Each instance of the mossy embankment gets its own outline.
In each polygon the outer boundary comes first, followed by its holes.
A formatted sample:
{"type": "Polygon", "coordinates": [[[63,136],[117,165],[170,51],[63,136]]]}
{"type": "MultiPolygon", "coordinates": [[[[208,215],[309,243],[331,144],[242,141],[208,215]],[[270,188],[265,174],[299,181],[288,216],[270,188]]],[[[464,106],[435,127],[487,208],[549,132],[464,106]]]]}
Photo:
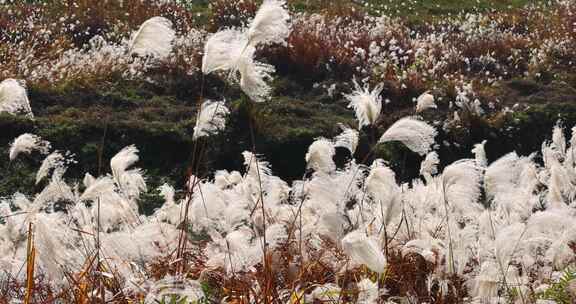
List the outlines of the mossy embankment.
{"type": "MultiPolygon", "coordinates": [[[[109,159],[124,146],[134,144],[141,150],[138,165],[146,170],[149,186],[148,199],[154,200],[156,187],[167,181],[181,188],[192,164],[194,147],[201,142],[192,140],[198,96],[183,97],[173,92],[164,92],[145,84],[126,83],[103,89],[79,89],[58,91],[31,88],[29,94],[36,117],[32,120],[5,114],[0,115],[0,167],[3,173],[0,179],[0,196],[10,195],[16,191],[33,194],[43,185],[35,186],[35,173],[42,161],[42,155],[22,155],[10,164],[7,154],[10,142],[20,134],[27,132],[36,134],[51,142],[54,149],[73,152],[78,163],[69,167],[67,178],[80,181],[85,171],[95,175],[109,172],[109,159]]],[[[218,169],[238,170],[242,168],[241,152],[253,149],[249,121],[252,121],[256,151],[270,162],[275,173],[288,180],[300,178],[305,172],[304,156],[310,143],[317,137],[332,137],[339,133],[338,123],[356,126],[353,111],[346,108],[347,103],[340,93],[330,97],[325,90],[312,87],[301,88],[301,83],[281,78],[276,81],[275,96],[267,103],[252,104],[239,94],[231,93],[236,99],[228,101],[231,112],[226,130],[219,135],[203,139],[201,146],[205,147],[199,174],[206,176],[218,169]]],[[[490,97],[510,106],[513,112],[465,117],[461,126],[445,130],[439,123],[438,148],[443,165],[464,157],[472,157],[470,150],[474,144],[486,140],[487,157],[492,160],[514,150],[525,155],[538,150],[542,141],[550,137],[551,127],[560,119],[568,129],[576,123],[576,88],[568,81],[539,82],[527,79],[504,81],[490,91],[490,97]]],[[[378,157],[388,160],[400,178],[408,179],[417,176],[421,157],[410,152],[400,144],[382,144],[373,149],[374,139],[399,117],[412,114],[413,102],[405,100],[403,104],[385,107],[377,128],[363,132],[356,159],[368,163],[378,157]]],[[[439,110],[423,114],[428,121],[439,121],[452,115],[445,102],[439,101],[439,110]]],[[[337,157],[350,157],[339,152],[337,157]]]]}

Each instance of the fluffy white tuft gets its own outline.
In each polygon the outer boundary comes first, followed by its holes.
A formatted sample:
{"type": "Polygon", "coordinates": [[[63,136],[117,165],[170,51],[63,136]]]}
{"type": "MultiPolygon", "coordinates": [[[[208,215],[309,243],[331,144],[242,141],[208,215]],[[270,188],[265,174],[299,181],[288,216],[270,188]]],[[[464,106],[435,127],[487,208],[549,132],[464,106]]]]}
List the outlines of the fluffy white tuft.
{"type": "Polygon", "coordinates": [[[438,107],[435,103],[435,99],[433,95],[428,92],[424,92],[426,93],[421,94],[417,99],[416,113],[420,113],[428,109],[434,109],[438,107]]]}
{"type": "Polygon", "coordinates": [[[342,249],[355,263],[365,265],[371,270],[378,273],[384,273],[386,266],[386,259],[376,240],[367,236],[365,232],[357,230],[347,234],[342,240],[342,249]]]}
{"type": "Polygon", "coordinates": [[[345,94],[344,97],[350,102],[348,108],[354,109],[356,117],[359,123],[359,129],[364,126],[368,126],[374,124],[380,115],[382,107],[382,104],[380,94],[383,89],[383,84],[379,84],[371,92],[367,84],[363,87],[360,86],[354,78],[353,82],[355,89],[351,94],[345,94]]]}
{"type": "Polygon", "coordinates": [[[481,192],[480,188],[482,179],[482,168],[478,166],[475,160],[467,159],[462,159],[446,167],[443,173],[442,178],[445,200],[454,208],[468,214],[474,214],[474,210],[478,211],[479,206],[476,202],[480,196],[481,192]]]}
{"type": "Polygon", "coordinates": [[[255,102],[265,102],[270,96],[272,89],[268,83],[272,79],[272,75],[275,71],[274,66],[256,61],[251,56],[243,55],[238,62],[238,70],[240,73],[240,86],[242,90],[249,98],[255,102]]]}
{"type": "Polygon", "coordinates": [[[486,140],[484,140],[480,143],[474,145],[474,147],[471,151],[475,156],[476,162],[477,160],[478,165],[485,167],[487,164],[487,159],[485,149],[486,140]]]}
{"type": "Polygon", "coordinates": [[[207,136],[217,133],[225,128],[226,121],[226,117],[229,113],[229,109],[226,107],[224,102],[205,101],[201,106],[200,112],[197,116],[197,120],[194,129],[193,138],[196,139],[200,137],[207,136]]]}
{"type": "Polygon", "coordinates": [[[130,48],[131,54],[137,54],[141,56],[153,56],[160,59],[165,58],[172,52],[172,43],[175,37],[175,33],[172,27],[172,22],[166,18],[162,17],[152,17],[143,23],[132,39],[130,48]]]}
{"type": "Polygon", "coordinates": [[[55,151],[46,157],[41,165],[41,166],[37,172],[36,179],[36,184],[37,184],[48,175],[51,170],[53,170],[54,174],[63,175],[67,168],[67,165],[75,162],[73,159],[71,154],[67,152],[63,154],[59,151],[55,151]]]}
{"type": "Polygon", "coordinates": [[[146,190],[146,184],[141,170],[137,168],[129,170],[126,170],[139,160],[138,154],[138,150],[133,144],[124,148],[113,157],[110,161],[112,172],[114,179],[123,194],[128,198],[134,198],[138,196],[140,192],[146,190]]]}
{"type": "Polygon", "coordinates": [[[21,113],[25,114],[28,118],[34,118],[31,108],[26,89],[20,82],[14,79],[4,79],[0,84],[0,112],[6,112],[15,115],[21,113]]]}
{"type": "Polygon", "coordinates": [[[307,163],[307,167],[313,169],[318,172],[328,173],[332,172],[337,168],[333,160],[333,156],[335,155],[335,147],[332,141],[325,138],[320,138],[316,140],[309,146],[307,154],[305,155],[305,159],[307,163]]]}
{"type": "Polygon", "coordinates": [[[379,141],[380,143],[392,141],[400,141],[412,151],[421,155],[425,155],[430,149],[434,142],[434,139],[437,133],[436,129],[425,122],[411,117],[405,117],[394,123],[382,136],[379,141]]]}
{"type": "Polygon", "coordinates": [[[247,33],[250,44],[255,45],[259,44],[284,43],[290,32],[289,20],[290,16],[288,12],[285,8],[285,0],[264,0],[249,27],[247,33]]]}
{"type": "Polygon", "coordinates": [[[217,71],[232,71],[237,70],[238,61],[243,53],[247,53],[250,54],[254,52],[253,47],[247,46],[248,40],[245,34],[239,30],[231,29],[228,29],[217,32],[209,37],[204,47],[204,54],[202,64],[202,73],[207,74],[217,71]]]}
{"type": "Polygon", "coordinates": [[[431,179],[432,176],[438,173],[438,171],[437,167],[440,161],[437,152],[432,152],[428,153],[425,158],[422,162],[420,168],[420,175],[424,177],[427,181],[431,179]]]}
{"type": "Polygon", "coordinates": [[[119,176],[123,174],[126,170],[129,167],[135,163],[139,160],[138,154],[138,150],[135,145],[131,145],[124,148],[113,157],[110,161],[110,165],[114,176],[119,176]]]}
{"type": "Polygon", "coordinates": [[[37,151],[43,154],[48,154],[51,147],[51,144],[47,141],[43,140],[38,136],[29,133],[25,133],[16,138],[11,144],[9,152],[9,158],[12,162],[20,153],[24,153],[29,154],[33,151],[37,151]]]}
{"type": "Polygon", "coordinates": [[[342,124],[338,124],[342,131],[339,135],[334,138],[335,143],[334,146],[337,147],[342,147],[348,149],[352,155],[354,154],[358,145],[359,139],[359,132],[353,129],[342,124]]]}

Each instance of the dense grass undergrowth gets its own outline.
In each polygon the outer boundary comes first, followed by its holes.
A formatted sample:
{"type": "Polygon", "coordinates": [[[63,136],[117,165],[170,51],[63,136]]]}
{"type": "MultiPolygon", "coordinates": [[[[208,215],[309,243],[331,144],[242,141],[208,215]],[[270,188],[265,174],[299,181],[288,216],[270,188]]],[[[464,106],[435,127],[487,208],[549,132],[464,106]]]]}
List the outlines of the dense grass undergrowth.
{"type": "MultiPolygon", "coordinates": [[[[572,1],[479,0],[471,1],[346,1],[286,0],[290,27],[283,37],[248,38],[262,0],[164,1],[139,0],[105,1],[86,0],[0,1],[0,81],[16,79],[31,109],[12,110],[14,95],[0,89],[0,303],[189,303],[550,303],[573,303],[576,299],[574,218],[575,195],[576,56],[576,4],[572,1]],[[170,29],[153,39],[171,39],[157,48],[148,42],[137,51],[138,27],[154,16],[162,16],[161,25],[170,29]],[[209,69],[209,42],[223,32],[232,33],[221,40],[220,51],[238,58],[209,69]],[[35,146],[49,142],[49,149],[27,146],[12,157],[20,135],[37,135],[35,146]],[[433,107],[417,110],[426,94],[433,97],[433,107]]],[[[282,21],[280,14],[265,22],[282,21]]]]}

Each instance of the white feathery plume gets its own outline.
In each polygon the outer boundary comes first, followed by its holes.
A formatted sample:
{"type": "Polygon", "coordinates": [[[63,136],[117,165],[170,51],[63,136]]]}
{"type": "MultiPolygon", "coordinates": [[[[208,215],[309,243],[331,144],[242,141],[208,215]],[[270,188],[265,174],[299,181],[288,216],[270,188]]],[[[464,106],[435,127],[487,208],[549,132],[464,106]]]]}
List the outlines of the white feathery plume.
{"type": "Polygon", "coordinates": [[[355,89],[352,93],[343,95],[350,102],[348,108],[354,109],[356,117],[359,123],[359,130],[364,126],[368,126],[374,124],[380,115],[382,107],[382,104],[380,94],[383,89],[383,84],[378,84],[371,92],[367,83],[363,88],[359,84],[354,77],[353,82],[355,89]]]}
{"type": "Polygon", "coordinates": [[[205,75],[215,71],[234,71],[238,70],[237,66],[240,59],[243,55],[247,54],[251,57],[255,50],[253,46],[247,46],[248,40],[245,34],[241,31],[234,29],[228,29],[217,32],[209,37],[204,47],[204,54],[202,64],[202,71],[205,75]]]}
{"type": "Polygon", "coordinates": [[[137,197],[141,191],[146,191],[146,184],[141,170],[137,168],[129,170],[126,169],[131,166],[140,159],[138,155],[139,150],[133,144],[124,148],[113,157],[110,161],[111,168],[114,179],[122,193],[129,199],[137,197]]]}
{"type": "Polygon", "coordinates": [[[494,243],[495,255],[498,262],[502,264],[505,268],[513,260],[518,252],[517,248],[518,244],[524,237],[526,231],[526,227],[524,223],[515,223],[505,227],[496,232],[494,243]]]}
{"type": "Polygon", "coordinates": [[[379,297],[379,293],[378,284],[374,282],[367,278],[366,278],[357,283],[358,291],[359,289],[358,299],[356,303],[361,304],[369,304],[376,303],[379,297]]]}
{"type": "Polygon", "coordinates": [[[85,173],[85,175],[83,179],[83,183],[84,187],[88,188],[94,183],[95,179],[90,173],[85,173]]]}
{"type": "Polygon", "coordinates": [[[107,232],[119,230],[125,227],[134,227],[139,224],[138,207],[136,203],[128,200],[116,193],[106,193],[92,201],[91,213],[92,223],[95,224],[100,220],[100,229],[107,232]],[[97,208],[97,202],[100,202],[100,208],[97,208]]]}
{"type": "Polygon", "coordinates": [[[549,248],[546,252],[546,259],[552,263],[556,269],[561,270],[566,269],[573,261],[574,256],[574,252],[571,247],[576,241],[576,229],[570,228],[565,230],[561,232],[561,237],[550,237],[553,241],[549,248]]]}
{"type": "Polygon", "coordinates": [[[240,73],[240,86],[243,92],[251,99],[255,102],[265,102],[270,96],[272,89],[268,83],[272,78],[271,74],[275,72],[274,66],[256,61],[251,56],[243,55],[238,62],[238,70],[240,73]]]}
{"type": "MultiPolygon", "coordinates": [[[[540,182],[538,178],[538,170],[535,164],[531,161],[524,163],[520,174],[518,184],[520,188],[524,189],[530,193],[532,193],[536,187],[540,182]]],[[[529,159],[533,159],[532,155],[527,158],[529,159]]]]}
{"type": "Polygon", "coordinates": [[[218,32],[210,37],[205,45],[202,66],[202,72],[206,74],[219,70],[230,72],[229,77],[233,80],[237,80],[236,73],[240,73],[240,86],[243,92],[255,102],[262,102],[268,99],[272,90],[268,83],[272,78],[271,74],[275,73],[275,68],[271,65],[255,61],[254,56],[255,49],[258,44],[284,43],[290,32],[289,15],[286,9],[284,0],[265,0],[256,14],[249,27],[245,30],[228,29],[218,32]]]}
{"type": "Polygon", "coordinates": [[[474,145],[474,147],[471,152],[475,155],[475,158],[478,164],[479,165],[483,167],[487,166],[487,159],[485,149],[486,140],[481,141],[483,142],[474,145]]]}
{"type": "Polygon", "coordinates": [[[429,153],[428,153],[425,158],[422,162],[420,166],[420,170],[419,174],[425,178],[428,183],[431,180],[432,176],[438,173],[438,169],[437,168],[440,161],[439,162],[439,157],[437,152],[433,151],[429,153]]]}
{"type": "Polygon", "coordinates": [[[241,75],[239,81],[241,89],[255,102],[262,102],[268,99],[272,90],[267,82],[272,78],[271,74],[275,72],[275,68],[271,65],[259,62],[253,59],[255,47],[249,44],[245,33],[238,30],[230,29],[218,32],[210,37],[205,45],[202,67],[203,74],[208,74],[214,71],[229,71],[228,79],[235,82],[238,81],[237,72],[241,75]]]}
{"type": "Polygon", "coordinates": [[[40,168],[38,170],[36,176],[36,185],[44,178],[48,175],[51,170],[56,174],[63,175],[66,170],[68,164],[76,162],[72,158],[73,156],[67,152],[63,154],[59,151],[55,151],[46,157],[43,161],[40,168]]]}
{"type": "Polygon", "coordinates": [[[131,166],[139,160],[138,153],[139,152],[135,145],[131,145],[125,147],[114,156],[110,159],[110,166],[114,177],[117,178],[123,174],[127,169],[127,168],[131,166]]]}
{"type": "Polygon", "coordinates": [[[242,177],[240,173],[237,171],[228,172],[227,170],[219,170],[215,172],[214,179],[214,184],[220,188],[223,189],[236,185],[242,181],[242,177]]]}
{"type": "Polygon", "coordinates": [[[197,281],[188,279],[181,276],[176,276],[166,275],[164,278],[155,282],[147,293],[143,303],[145,304],[162,303],[167,299],[172,299],[175,303],[179,303],[183,302],[188,303],[201,303],[206,300],[204,294],[201,283],[197,281]]]}
{"type": "Polygon", "coordinates": [[[486,192],[489,198],[494,198],[497,193],[505,192],[515,188],[515,183],[517,182],[522,169],[520,162],[521,158],[519,158],[515,151],[503,156],[488,166],[485,172],[484,181],[486,192]]]}
{"type": "Polygon", "coordinates": [[[382,225],[388,225],[391,219],[400,213],[401,209],[398,201],[400,193],[398,185],[396,184],[395,173],[385,165],[383,160],[379,159],[376,159],[371,166],[370,171],[365,183],[367,193],[369,193],[377,204],[376,216],[381,218],[382,225]]]}
{"type": "Polygon", "coordinates": [[[551,209],[565,209],[567,206],[563,195],[570,193],[568,192],[573,189],[574,186],[571,182],[570,177],[567,171],[561,164],[556,162],[557,163],[552,164],[550,171],[550,178],[548,182],[548,192],[546,198],[547,203],[547,207],[551,209]]]}
{"type": "Polygon", "coordinates": [[[334,138],[334,143],[335,141],[334,147],[342,147],[348,149],[352,155],[354,154],[358,145],[359,139],[359,132],[353,129],[342,124],[339,124],[340,129],[341,127],[342,132],[334,138]]]}
{"type": "Polygon", "coordinates": [[[53,174],[52,178],[50,182],[34,199],[34,204],[41,206],[47,206],[60,200],[65,200],[69,202],[74,202],[76,198],[71,188],[65,183],[60,174],[53,174]]]}
{"type": "Polygon", "coordinates": [[[259,156],[252,153],[248,151],[244,151],[242,154],[244,159],[244,164],[246,168],[247,172],[246,173],[248,176],[257,178],[258,175],[262,176],[268,176],[272,174],[269,163],[266,161],[259,159],[259,156]]]}
{"type": "Polygon", "coordinates": [[[566,153],[565,162],[564,160],[564,165],[570,168],[574,168],[574,170],[576,170],[575,165],[576,167],[576,126],[571,129],[571,137],[569,142],[570,144],[569,148],[567,148],[566,153]]]}
{"type": "Polygon", "coordinates": [[[247,34],[250,45],[278,43],[285,43],[285,39],[289,36],[290,32],[289,20],[290,16],[285,7],[285,0],[264,0],[251,23],[248,29],[247,34]]]}
{"type": "Polygon", "coordinates": [[[420,255],[430,262],[435,264],[438,254],[444,250],[445,245],[440,239],[431,239],[414,239],[409,241],[403,246],[402,251],[402,255],[405,255],[411,252],[416,253],[420,255]]]}
{"type": "Polygon", "coordinates": [[[120,177],[120,181],[119,188],[126,198],[130,199],[134,199],[138,197],[140,193],[147,190],[146,182],[141,169],[136,168],[129,170],[125,171],[120,177]]]}
{"type": "Polygon", "coordinates": [[[95,179],[90,175],[89,179],[90,181],[86,188],[80,197],[79,201],[96,201],[100,197],[106,195],[115,193],[116,189],[113,179],[109,175],[101,177],[95,179]]]}
{"type": "Polygon", "coordinates": [[[349,233],[341,240],[343,251],[350,257],[352,261],[358,264],[365,265],[371,270],[378,273],[384,273],[387,264],[386,259],[376,240],[367,236],[365,232],[360,230],[356,230],[349,233]]]}
{"type": "Polygon", "coordinates": [[[481,193],[480,188],[482,177],[482,168],[478,166],[475,160],[469,159],[462,159],[446,167],[443,172],[442,177],[442,182],[444,191],[445,199],[451,207],[459,210],[464,214],[471,216],[482,209],[477,202],[481,193]]]}
{"type": "Polygon", "coordinates": [[[324,283],[324,284],[316,286],[310,293],[309,295],[305,295],[305,301],[301,301],[304,303],[308,303],[308,302],[312,303],[317,301],[321,303],[337,303],[341,296],[341,288],[337,284],[331,283],[324,283]]]}
{"type": "Polygon", "coordinates": [[[211,183],[203,183],[198,186],[202,193],[195,191],[190,206],[190,212],[194,223],[200,227],[208,227],[218,220],[222,218],[228,203],[225,197],[220,189],[211,183]]]}
{"type": "Polygon", "coordinates": [[[337,168],[333,160],[333,156],[335,155],[335,147],[332,141],[325,138],[318,138],[309,146],[307,154],[305,155],[305,159],[307,164],[307,168],[311,168],[317,172],[328,173],[332,172],[337,168]]]}
{"type": "Polygon", "coordinates": [[[436,129],[425,122],[411,117],[406,117],[399,120],[389,127],[379,140],[379,143],[394,141],[399,141],[401,142],[412,151],[421,155],[425,155],[434,143],[434,139],[437,133],[436,129]]]}
{"type": "Polygon", "coordinates": [[[491,303],[495,302],[490,300],[496,297],[498,293],[498,286],[500,282],[500,275],[501,273],[497,264],[493,261],[484,261],[480,267],[480,271],[478,275],[474,278],[473,283],[471,287],[471,292],[474,297],[479,300],[480,303],[486,302],[487,303],[491,303]]]}
{"type": "Polygon", "coordinates": [[[175,200],[175,191],[173,187],[166,183],[157,188],[160,192],[164,199],[164,203],[161,208],[155,211],[154,218],[158,220],[163,222],[167,222],[172,224],[177,225],[181,219],[181,215],[182,209],[179,205],[176,205],[175,200]]]}
{"type": "Polygon", "coordinates": [[[42,154],[47,155],[52,145],[47,141],[43,140],[38,136],[28,133],[26,133],[19,136],[11,143],[9,153],[9,157],[10,161],[14,160],[20,153],[24,153],[29,154],[33,151],[38,151],[42,154]]]}
{"type": "Polygon", "coordinates": [[[428,109],[434,108],[434,109],[438,107],[435,103],[435,99],[433,95],[428,92],[430,91],[426,91],[426,92],[420,95],[417,99],[416,113],[420,113],[428,109]]]}
{"type": "Polygon", "coordinates": [[[175,189],[170,185],[166,183],[163,184],[157,188],[162,196],[163,196],[165,203],[165,204],[172,205],[175,203],[175,189]]]}
{"type": "Polygon", "coordinates": [[[196,124],[194,128],[193,139],[196,139],[200,137],[207,136],[217,133],[225,128],[226,122],[226,116],[230,113],[224,102],[214,102],[209,100],[202,103],[199,114],[197,115],[197,119],[196,124]]]}
{"type": "Polygon", "coordinates": [[[130,47],[130,52],[133,54],[137,54],[141,56],[145,56],[149,55],[154,56],[160,59],[165,58],[169,55],[172,50],[172,43],[175,37],[175,32],[172,28],[172,22],[166,18],[157,16],[144,21],[132,39],[130,47]]]}
{"type": "Polygon", "coordinates": [[[553,129],[552,136],[552,145],[559,154],[563,157],[565,156],[566,152],[566,139],[564,134],[564,130],[560,121],[558,121],[554,127],[553,129]]]}
{"type": "Polygon", "coordinates": [[[15,115],[19,113],[24,113],[28,117],[32,119],[34,118],[31,108],[26,89],[20,82],[14,79],[4,79],[0,84],[0,112],[6,112],[15,115]]]}

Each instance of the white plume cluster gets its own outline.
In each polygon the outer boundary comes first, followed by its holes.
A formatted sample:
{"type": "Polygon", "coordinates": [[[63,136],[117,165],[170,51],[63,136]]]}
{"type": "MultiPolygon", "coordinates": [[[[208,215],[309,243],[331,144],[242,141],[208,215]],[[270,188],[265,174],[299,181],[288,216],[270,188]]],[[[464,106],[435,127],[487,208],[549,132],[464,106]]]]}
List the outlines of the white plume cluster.
{"type": "Polygon", "coordinates": [[[353,82],[355,90],[349,94],[345,94],[344,96],[349,102],[348,108],[352,108],[355,112],[356,118],[359,124],[359,129],[365,126],[373,125],[379,117],[382,109],[382,103],[380,94],[383,89],[383,84],[378,84],[371,92],[367,83],[362,88],[354,78],[353,82]]]}
{"type": "MultiPolygon", "coordinates": [[[[539,155],[522,156],[513,151],[489,164],[483,141],[473,147],[474,159],[461,159],[439,170],[440,156],[433,149],[437,130],[416,116],[400,119],[381,135],[379,143],[398,141],[423,157],[419,176],[410,181],[397,181],[394,164],[376,158],[370,166],[357,163],[354,157],[360,137],[358,130],[343,126],[335,139],[317,138],[309,147],[304,159],[313,173],[289,183],[274,175],[271,164],[255,152],[243,151],[243,172],[220,170],[212,175],[190,175],[182,190],[165,183],[157,189],[165,203],[149,215],[138,213],[148,187],[143,169],[133,167],[139,159],[137,146],[126,146],[110,159],[110,173],[95,177],[86,172],[80,185],[65,177],[68,166],[75,162],[70,152],[52,151],[38,167],[35,187],[44,187],[36,194],[17,193],[0,199],[0,282],[25,281],[27,275],[19,269],[29,261],[27,238],[29,227],[33,227],[37,269],[58,291],[79,288],[71,280],[82,276],[93,261],[105,265],[90,273],[114,284],[102,284],[88,293],[94,298],[101,292],[110,296],[137,291],[145,303],[157,303],[172,295],[175,301],[209,302],[202,279],[217,272],[219,281],[244,284],[254,293],[279,294],[286,303],[343,301],[343,297],[355,297],[357,303],[378,303],[386,293],[387,273],[397,271],[391,266],[397,259],[421,258],[426,264],[428,290],[440,303],[456,291],[452,278],[464,283],[470,303],[501,303],[514,296],[522,298],[555,281],[562,271],[575,264],[574,245],[576,241],[576,126],[569,141],[561,122],[553,128],[551,142],[544,142],[539,155]],[[278,284],[263,285],[258,276],[278,273],[278,282],[297,277],[315,266],[329,274],[322,284],[293,286],[278,284]],[[189,273],[157,276],[149,268],[157,263],[170,269],[179,264],[189,273]],[[338,147],[348,149],[352,156],[344,166],[337,167],[333,159],[338,147]],[[345,284],[336,278],[342,273],[346,277],[345,284]]],[[[285,43],[291,29],[285,0],[264,0],[254,19],[246,28],[222,30],[210,36],[204,47],[202,73],[222,72],[254,102],[266,101],[272,93],[269,83],[275,67],[255,60],[257,46],[285,43]]],[[[170,20],[156,16],[144,22],[130,43],[130,53],[161,60],[171,55],[175,34],[170,20]]],[[[381,113],[383,83],[372,88],[354,81],[354,92],[344,95],[358,120],[358,128],[376,125],[381,113]]],[[[224,102],[205,101],[199,109],[193,139],[209,136],[224,129],[229,111],[224,102]]],[[[7,79],[0,83],[0,112],[32,114],[25,87],[15,80],[7,79]]],[[[48,155],[50,143],[33,134],[22,134],[10,145],[10,161],[33,150],[48,155]]],[[[483,115],[482,107],[470,84],[457,88],[456,105],[466,114],[483,115]]],[[[433,95],[427,92],[417,98],[416,113],[437,107],[433,95]]],[[[398,60],[399,48],[391,45],[388,52],[373,51],[398,60]]],[[[406,298],[407,303],[421,300],[406,298]]]]}
{"type": "MultiPolygon", "coordinates": [[[[301,251],[302,264],[316,260],[319,252],[327,256],[321,261],[333,271],[344,271],[365,265],[371,272],[386,273],[390,260],[385,253],[387,248],[397,250],[405,256],[417,254],[433,265],[428,284],[444,290],[450,283],[442,278],[447,275],[458,275],[464,282],[473,301],[499,301],[509,286],[517,286],[517,291],[524,293],[549,281],[551,273],[558,273],[576,261],[570,245],[576,241],[576,231],[573,226],[576,215],[569,206],[574,205],[574,162],[567,156],[574,150],[573,142],[557,135],[554,141],[543,145],[542,153],[547,154],[544,167],[534,162],[535,156],[522,157],[513,152],[486,166],[474,159],[464,159],[451,164],[439,173],[437,152],[428,153],[420,168],[426,182],[417,178],[409,183],[398,184],[394,171],[382,160],[375,160],[370,167],[356,164],[352,158],[343,169],[336,169],[330,158],[339,139],[319,139],[310,146],[306,160],[315,173],[290,185],[273,175],[270,164],[251,152],[244,152],[245,173],[222,170],[215,173],[213,180],[191,177],[186,196],[177,199],[175,189],[165,184],[159,189],[166,202],[150,216],[138,214],[138,200],[147,186],[141,169],[130,169],[139,158],[136,146],[127,146],[110,160],[111,174],[96,177],[86,174],[81,188],[68,185],[64,177],[70,154],[53,152],[37,172],[40,181],[54,171],[44,190],[32,197],[18,193],[0,200],[0,215],[4,220],[0,225],[0,266],[15,275],[26,257],[26,236],[29,223],[35,227],[39,269],[57,285],[64,287],[66,269],[80,269],[85,261],[83,250],[94,251],[95,245],[84,234],[99,231],[102,251],[114,272],[108,275],[130,280],[131,285],[150,292],[150,297],[162,296],[163,288],[198,299],[204,298],[195,281],[183,281],[176,277],[152,280],[143,275],[141,265],[169,255],[178,243],[184,212],[190,215],[190,232],[206,235],[206,242],[186,245],[202,253],[203,262],[210,269],[222,269],[224,274],[255,273],[267,254],[290,248],[301,251]],[[56,204],[66,202],[66,212],[56,209],[56,204]]],[[[385,290],[366,278],[358,278],[359,302],[370,303],[383,294],[385,290]]],[[[329,281],[304,296],[309,299],[328,299],[342,293],[341,287],[329,281]]],[[[272,257],[270,268],[281,260],[272,257]]]]}
{"type": "Polygon", "coordinates": [[[34,118],[31,108],[26,89],[20,82],[14,79],[4,79],[0,84],[0,112],[6,112],[14,115],[19,114],[23,114],[30,118],[34,118]]]}
{"type": "Polygon", "coordinates": [[[68,152],[63,153],[59,151],[54,151],[44,159],[40,168],[38,169],[36,177],[36,182],[37,184],[43,179],[52,171],[54,175],[63,175],[67,168],[68,164],[76,163],[74,162],[73,155],[68,152]]]}
{"type": "Polygon", "coordinates": [[[420,175],[424,177],[427,181],[431,180],[432,176],[437,174],[439,172],[438,171],[437,167],[440,161],[439,158],[438,153],[433,151],[433,152],[428,153],[425,158],[422,162],[420,166],[420,175]]]}
{"type": "Polygon", "coordinates": [[[305,159],[307,164],[307,168],[312,169],[316,172],[319,172],[327,174],[335,172],[336,167],[333,158],[336,153],[336,147],[341,147],[347,149],[353,156],[358,145],[359,137],[358,131],[340,124],[339,126],[343,131],[333,139],[319,138],[314,141],[309,147],[305,159]]]}
{"type": "Polygon", "coordinates": [[[428,109],[436,109],[437,107],[434,96],[428,92],[426,92],[422,94],[417,98],[416,113],[420,113],[428,109]]]}
{"type": "Polygon", "coordinates": [[[37,151],[42,154],[47,154],[51,148],[51,144],[49,142],[42,139],[38,136],[28,133],[26,133],[19,136],[11,143],[9,153],[9,159],[12,161],[17,158],[18,155],[22,153],[29,154],[34,151],[37,151]]]}
{"type": "Polygon", "coordinates": [[[172,22],[166,18],[162,17],[152,17],[143,23],[133,37],[130,44],[130,53],[142,56],[152,56],[161,59],[168,57],[172,50],[172,43],[176,36],[172,26],[172,22]]]}
{"type": "Polygon", "coordinates": [[[285,7],[285,0],[265,0],[258,11],[255,17],[247,28],[222,30],[209,37],[205,45],[201,71],[205,74],[217,71],[228,71],[228,80],[239,83],[242,90],[250,99],[256,102],[266,101],[270,96],[272,90],[268,83],[276,69],[271,65],[256,61],[254,57],[257,46],[275,43],[284,43],[290,33],[289,14],[285,7]]]}
{"type": "Polygon", "coordinates": [[[434,127],[430,126],[426,122],[410,117],[406,117],[399,120],[389,127],[381,137],[378,143],[382,143],[392,141],[399,141],[401,142],[412,151],[421,155],[425,155],[429,151],[434,143],[434,139],[437,133],[434,127]]]}
{"type": "Polygon", "coordinates": [[[202,73],[207,74],[217,71],[228,71],[233,72],[238,69],[239,62],[244,54],[250,54],[254,51],[252,46],[248,45],[248,39],[244,33],[238,30],[232,29],[224,29],[210,36],[204,47],[204,54],[202,64],[202,73]]]}
{"type": "Polygon", "coordinates": [[[290,16],[288,12],[285,8],[286,2],[285,0],[264,0],[251,23],[247,31],[248,40],[252,45],[276,43],[281,44],[285,43],[285,39],[290,35],[290,26],[289,24],[290,16]]]}
{"type": "Polygon", "coordinates": [[[359,132],[349,127],[340,124],[339,127],[343,130],[339,135],[335,137],[334,142],[335,140],[335,147],[341,147],[345,148],[350,151],[353,156],[355,152],[358,145],[359,139],[359,132]]]}
{"type": "Polygon", "coordinates": [[[323,138],[319,138],[312,143],[309,147],[308,151],[305,157],[306,162],[308,167],[313,169],[318,172],[329,173],[335,170],[336,167],[332,157],[335,155],[335,146],[333,142],[327,139],[323,138]]]}
{"type": "Polygon", "coordinates": [[[194,128],[193,138],[196,139],[202,137],[211,135],[217,133],[225,128],[226,122],[226,116],[230,113],[224,102],[205,101],[201,106],[199,113],[197,116],[196,124],[194,128]]]}
{"type": "Polygon", "coordinates": [[[386,259],[377,241],[372,238],[370,238],[362,231],[353,231],[346,235],[342,240],[342,248],[347,255],[351,258],[353,262],[363,265],[365,265],[373,271],[379,273],[384,273],[386,266],[386,259]]]}

